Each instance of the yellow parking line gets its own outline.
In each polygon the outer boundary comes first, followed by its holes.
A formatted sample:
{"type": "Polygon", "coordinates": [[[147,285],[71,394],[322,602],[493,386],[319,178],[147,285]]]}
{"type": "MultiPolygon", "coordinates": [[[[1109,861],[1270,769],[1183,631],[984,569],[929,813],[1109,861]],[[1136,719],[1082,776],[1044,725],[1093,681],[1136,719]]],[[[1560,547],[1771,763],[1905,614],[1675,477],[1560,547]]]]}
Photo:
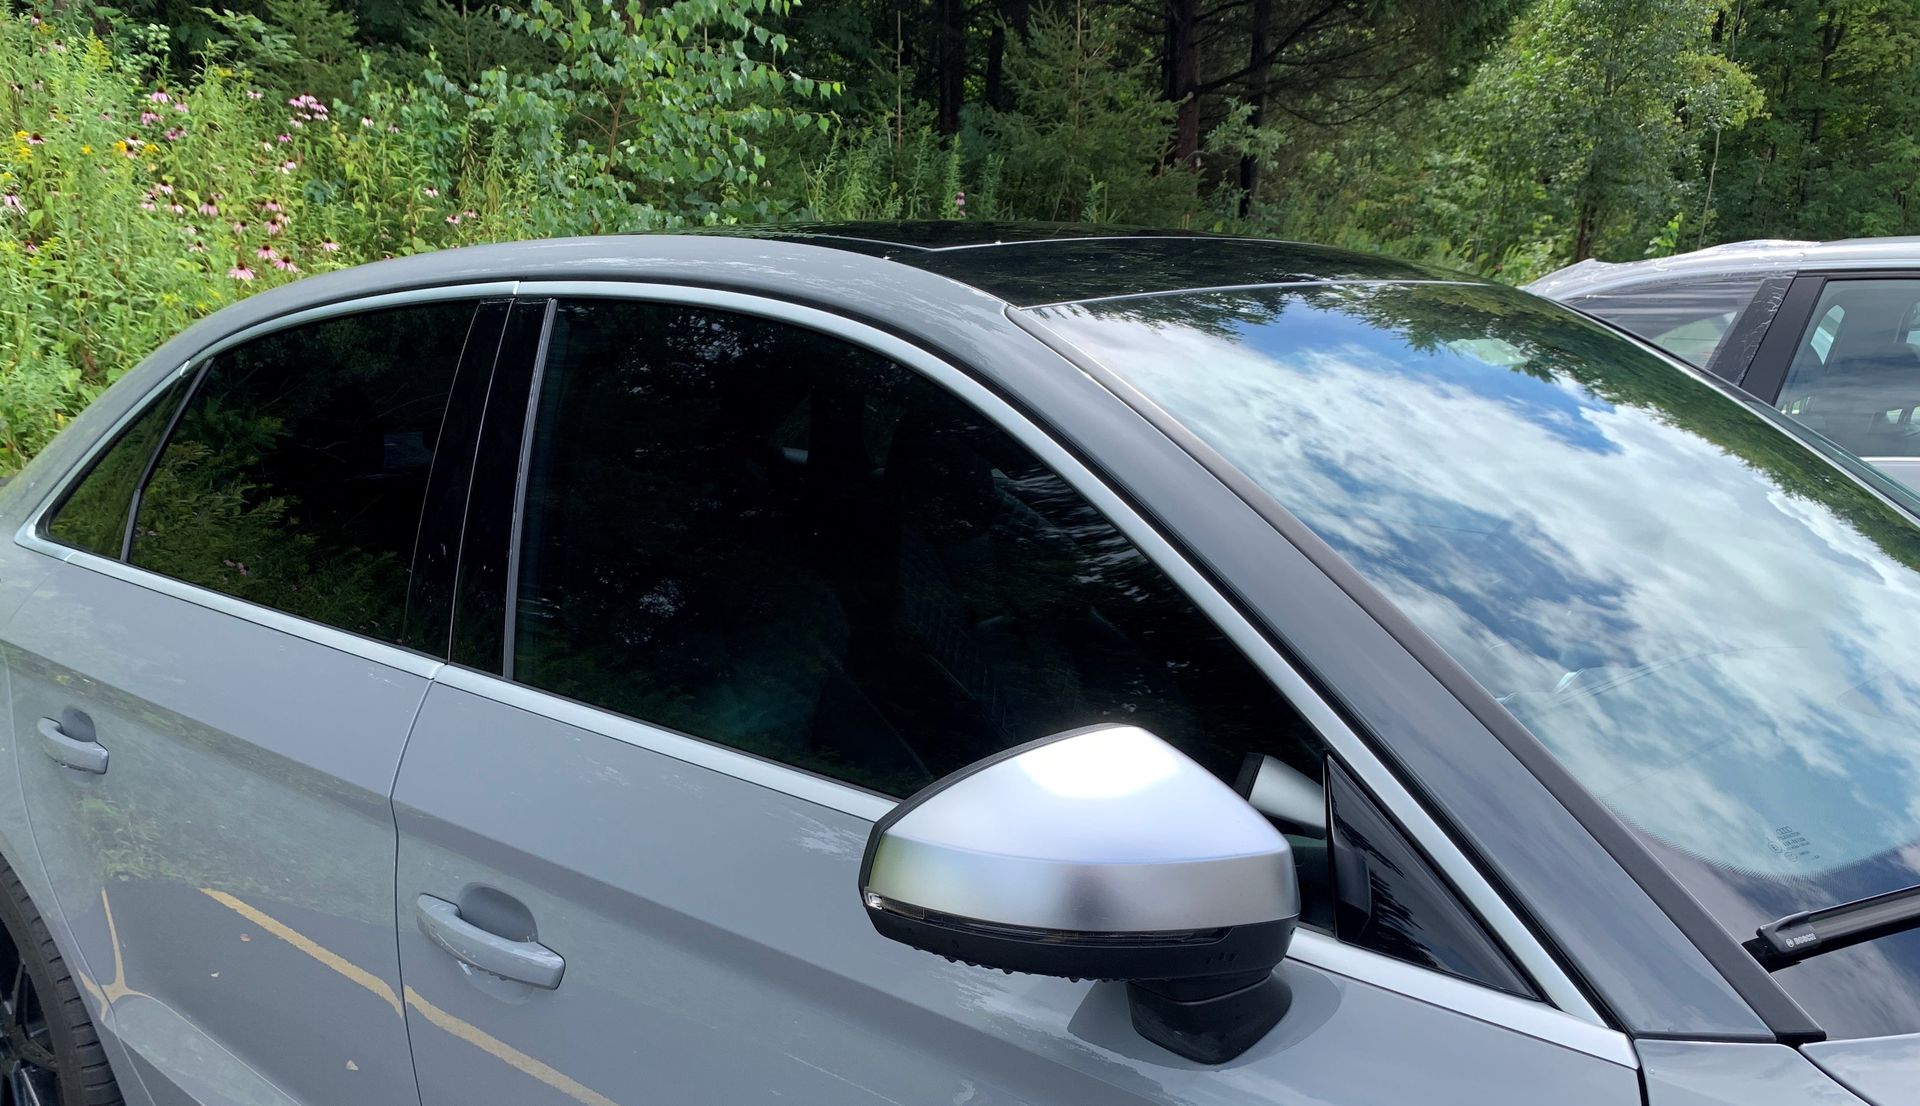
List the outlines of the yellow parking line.
{"type": "MultiPolygon", "coordinates": [[[[432,1004],[411,987],[405,987],[405,1004],[417,1010],[428,1022],[587,1106],[619,1106],[614,1101],[547,1064],[519,1050],[462,1019],[432,1004]]],[[[202,887],[201,892],[386,1001],[398,1014],[402,1004],[385,980],[356,965],[267,914],[229,894],[202,887]]]]}

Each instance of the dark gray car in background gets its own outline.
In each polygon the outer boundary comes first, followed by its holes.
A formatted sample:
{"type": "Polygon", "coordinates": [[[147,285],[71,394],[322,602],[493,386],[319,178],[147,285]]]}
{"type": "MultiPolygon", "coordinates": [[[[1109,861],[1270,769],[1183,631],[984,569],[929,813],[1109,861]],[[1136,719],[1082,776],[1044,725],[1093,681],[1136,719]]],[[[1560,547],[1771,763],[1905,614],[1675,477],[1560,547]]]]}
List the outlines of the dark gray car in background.
{"type": "Polygon", "coordinates": [[[1920,238],[1872,238],[1829,242],[1755,241],[1717,246],[1674,257],[1627,263],[1581,262],[1527,285],[1527,289],[1614,324],[1757,396],[1811,430],[1908,485],[1920,488],[1920,238]]]}
{"type": "Polygon", "coordinates": [[[0,494],[0,914],[11,981],[0,1045],[9,1102],[508,1104],[1637,1104],[1914,1103],[1920,1080],[1920,528],[1879,494],[1783,432],[1774,412],[1557,305],[1487,283],[1358,254],[1246,239],[944,223],[522,243],[390,261],[272,289],[199,323],[118,382],[0,494]]]}

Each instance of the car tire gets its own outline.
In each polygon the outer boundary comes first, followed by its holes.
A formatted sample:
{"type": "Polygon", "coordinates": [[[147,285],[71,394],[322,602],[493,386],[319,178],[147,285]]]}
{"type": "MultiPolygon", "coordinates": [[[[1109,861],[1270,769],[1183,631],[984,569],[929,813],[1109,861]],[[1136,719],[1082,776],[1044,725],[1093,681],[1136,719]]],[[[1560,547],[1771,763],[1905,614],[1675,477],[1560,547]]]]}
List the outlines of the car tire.
{"type": "Polygon", "coordinates": [[[90,1020],[77,985],[53,941],[46,924],[10,864],[0,858],[0,976],[0,1105],[27,1106],[37,1100],[27,1095],[29,1080],[46,1106],[117,1106],[123,1103],[100,1040],[90,1020]]]}

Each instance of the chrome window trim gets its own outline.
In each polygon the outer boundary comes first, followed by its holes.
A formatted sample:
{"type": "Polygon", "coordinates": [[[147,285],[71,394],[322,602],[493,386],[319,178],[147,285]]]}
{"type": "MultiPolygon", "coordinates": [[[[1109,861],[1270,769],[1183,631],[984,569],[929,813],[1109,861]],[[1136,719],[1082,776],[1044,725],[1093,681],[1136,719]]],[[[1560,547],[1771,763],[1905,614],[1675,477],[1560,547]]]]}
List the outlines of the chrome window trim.
{"type": "Polygon", "coordinates": [[[392,307],[460,299],[482,300],[512,295],[517,281],[493,281],[432,287],[338,301],[266,319],[216,339],[161,377],[78,456],[61,478],[49,481],[49,488],[15,532],[15,545],[58,560],[408,673],[429,679],[444,663],[439,659],[240,599],[50,540],[42,527],[46,516],[83,477],[99,455],[171,385],[224,350],[266,334],[335,317],[392,307]]]}
{"type": "MultiPolygon", "coordinates": [[[[1030,450],[1100,511],[1207,616],[1278,689],[1418,842],[1540,988],[1549,1002],[1580,1022],[1603,1028],[1607,1023],[1548,950],[1452,840],[1344,720],[1221,593],[1116,492],[1036,424],[967,373],[902,338],[830,312],[754,294],[684,286],[611,281],[554,281],[520,283],[515,294],[524,297],[635,299],[736,311],[826,333],[880,354],[935,381],[1030,450]]],[[[721,762],[739,767],[739,777],[811,800],[826,787],[858,797],[821,804],[863,817],[875,796],[868,792],[738,752],[721,762]]],[[[677,735],[658,750],[674,756],[683,742],[710,743],[677,735]]],[[[449,668],[436,678],[444,682],[458,678],[472,691],[473,685],[449,668]]],[[[647,735],[665,732],[644,726],[647,735]]],[[[1062,367],[1078,372],[1062,357],[1062,367]]]]}

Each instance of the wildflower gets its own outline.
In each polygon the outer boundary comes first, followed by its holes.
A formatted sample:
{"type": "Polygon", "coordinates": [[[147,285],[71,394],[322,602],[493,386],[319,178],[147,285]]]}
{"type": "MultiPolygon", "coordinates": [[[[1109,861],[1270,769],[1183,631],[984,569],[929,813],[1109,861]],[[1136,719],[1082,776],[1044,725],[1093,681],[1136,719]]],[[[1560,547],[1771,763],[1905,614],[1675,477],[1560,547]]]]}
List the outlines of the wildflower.
{"type": "Polygon", "coordinates": [[[191,225],[187,225],[182,228],[182,232],[188,236],[197,236],[200,232],[198,227],[191,225]]]}
{"type": "Polygon", "coordinates": [[[424,196],[431,198],[437,198],[440,194],[439,189],[429,186],[423,189],[424,196]]]}
{"type": "Polygon", "coordinates": [[[36,254],[40,251],[37,244],[29,239],[24,246],[24,250],[28,255],[36,254]]]}
{"type": "Polygon", "coordinates": [[[157,210],[156,205],[152,200],[145,200],[140,203],[140,208],[145,211],[152,212],[157,210]]]}
{"type": "Polygon", "coordinates": [[[278,256],[276,252],[270,245],[262,244],[256,251],[256,256],[262,259],[271,260],[278,256]]]}
{"type": "Polygon", "coordinates": [[[252,281],[256,274],[243,262],[230,269],[227,275],[233,279],[243,281],[252,281]]]}
{"type": "Polygon", "coordinates": [[[171,98],[165,91],[160,90],[156,90],[147,97],[149,101],[158,104],[165,104],[170,102],[171,98]]]}
{"type": "Polygon", "coordinates": [[[311,118],[310,116],[301,115],[291,119],[289,125],[293,128],[298,129],[304,127],[304,121],[311,118]]]}
{"type": "Polygon", "coordinates": [[[184,115],[190,113],[188,105],[184,102],[176,102],[172,105],[172,109],[175,113],[184,115]]]}
{"type": "Polygon", "coordinates": [[[163,137],[170,142],[177,141],[184,136],[186,132],[180,128],[170,128],[165,132],[163,137]]]}
{"type": "Polygon", "coordinates": [[[159,120],[162,116],[150,111],[141,112],[140,120],[141,126],[149,125],[159,120]]]}
{"type": "Polygon", "coordinates": [[[200,214],[210,217],[217,217],[219,213],[219,209],[214,203],[208,202],[203,202],[199,204],[197,209],[200,214]]]}
{"type": "Polygon", "coordinates": [[[291,174],[298,168],[298,163],[293,160],[288,160],[279,165],[279,171],[283,174],[291,174]]]}
{"type": "Polygon", "coordinates": [[[141,152],[149,155],[158,152],[159,147],[151,142],[141,144],[141,152]]]}
{"type": "Polygon", "coordinates": [[[28,133],[25,139],[26,143],[30,146],[36,146],[44,144],[44,139],[39,133],[28,133]]]}
{"type": "Polygon", "coordinates": [[[155,190],[158,194],[165,195],[172,195],[174,192],[174,188],[171,184],[163,182],[155,186],[155,190]]]}
{"type": "Polygon", "coordinates": [[[203,253],[207,252],[206,246],[198,242],[189,243],[188,251],[195,253],[203,253]]]}
{"type": "Polygon", "coordinates": [[[389,124],[387,129],[389,133],[396,134],[400,132],[400,127],[396,124],[389,124]]]}
{"type": "Polygon", "coordinates": [[[456,214],[447,216],[445,221],[451,225],[459,225],[463,219],[460,215],[456,214]]]}
{"type": "Polygon", "coordinates": [[[263,93],[258,90],[250,90],[245,93],[247,100],[257,101],[263,99],[263,93]]]}
{"type": "Polygon", "coordinates": [[[277,258],[273,262],[275,268],[282,271],[295,272],[299,271],[297,266],[292,260],[284,258],[277,258]]]}
{"type": "Polygon", "coordinates": [[[264,226],[264,229],[269,236],[275,236],[280,234],[285,229],[286,223],[277,217],[269,220],[264,226]]]}
{"type": "Polygon", "coordinates": [[[18,194],[8,193],[0,198],[0,204],[3,204],[6,209],[17,211],[24,211],[24,205],[18,194]]]}
{"type": "Polygon", "coordinates": [[[231,226],[233,233],[237,235],[244,234],[248,228],[248,224],[244,222],[236,221],[231,226]]]}
{"type": "Polygon", "coordinates": [[[284,209],[277,202],[270,200],[262,202],[259,206],[264,211],[271,213],[279,213],[284,209]]]}
{"type": "Polygon", "coordinates": [[[292,136],[287,133],[280,133],[277,137],[277,141],[281,143],[288,143],[292,141],[292,136]]]}
{"type": "Polygon", "coordinates": [[[369,117],[365,117],[363,116],[360,121],[360,125],[364,128],[370,128],[375,125],[374,121],[369,117]]]}
{"type": "Polygon", "coordinates": [[[175,215],[185,214],[187,210],[184,205],[177,203],[169,204],[169,211],[175,215]]]}
{"type": "Polygon", "coordinates": [[[341,247],[338,242],[331,240],[320,242],[320,248],[328,252],[335,252],[339,251],[341,247]]]}
{"type": "Polygon", "coordinates": [[[81,153],[84,155],[91,155],[93,152],[92,146],[83,144],[81,148],[81,153]]]}

